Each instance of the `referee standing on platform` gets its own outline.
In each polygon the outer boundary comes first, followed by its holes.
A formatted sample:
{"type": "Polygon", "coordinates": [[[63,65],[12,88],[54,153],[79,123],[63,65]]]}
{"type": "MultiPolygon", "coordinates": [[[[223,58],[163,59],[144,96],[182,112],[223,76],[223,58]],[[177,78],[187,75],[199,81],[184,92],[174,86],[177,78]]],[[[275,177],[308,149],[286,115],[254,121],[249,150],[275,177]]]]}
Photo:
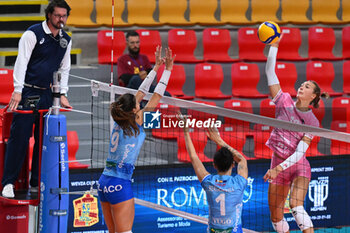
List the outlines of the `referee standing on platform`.
{"type": "MultiPolygon", "coordinates": [[[[71,39],[63,29],[71,9],[65,0],[51,0],[45,11],[46,19],[44,22],[33,25],[26,30],[19,41],[18,56],[14,68],[14,90],[9,105],[9,110],[12,111],[17,109],[26,110],[31,110],[25,104],[29,96],[39,96],[40,99],[37,105],[37,109],[49,109],[52,105],[53,99],[51,90],[51,86],[53,79],[53,73],[57,71],[61,72],[61,77],[60,98],[62,107],[71,107],[66,96],[68,89],[68,78],[70,67],[70,63],[71,39]]],[[[39,135],[43,132],[39,132],[39,118],[38,114],[24,114],[14,113],[11,127],[11,131],[7,146],[5,157],[4,172],[2,182],[3,187],[2,196],[9,198],[14,198],[14,184],[17,179],[25,158],[30,136],[32,133],[33,124],[35,124],[34,136],[35,140],[32,163],[31,179],[30,182],[32,192],[37,191],[38,182],[39,160],[39,135]]]]}

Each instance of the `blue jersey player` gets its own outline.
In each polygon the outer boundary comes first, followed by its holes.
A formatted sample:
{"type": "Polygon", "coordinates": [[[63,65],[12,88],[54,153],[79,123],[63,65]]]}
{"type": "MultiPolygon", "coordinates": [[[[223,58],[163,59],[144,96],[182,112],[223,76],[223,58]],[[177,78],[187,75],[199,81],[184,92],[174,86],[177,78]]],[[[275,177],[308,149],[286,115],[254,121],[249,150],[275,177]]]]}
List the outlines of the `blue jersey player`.
{"type": "Polygon", "coordinates": [[[173,65],[174,58],[170,49],[166,49],[166,54],[165,58],[161,58],[161,48],[158,46],[156,50],[156,63],[153,69],[144,80],[140,86],[135,96],[131,94],[124,94],[111,104],[111,115],[115,123],[111,134],[109,152],[104,171],[99,180],[98,192],[105,221],[110,233],[131,233],[134,217],[134,198],[131,186],[131,179],[136,161],[145,138],[145,133],[142,126],[143,122],[143,111],[152,111],[157,105],[164,94],[170,75],[173,65]],[[159,67],[164,61],[165,69],[161,78],[154,91],[154,93],[144,109],[140,110],[139,104],[148,91],[159,67]]]}
{"type": "Polygon", "coordinates": [[[206,193],[209,207],[209,223],[208,232],[213,233],[229,233],[233,232],[242,233],[242,224],[241,217],[243,201],[243,194],[247,184],[248,171],[246,159],[239,152],[228,145],[223,141],[218,132],[217,129],[209,128],[207,135],[214,142],[221,147],[215,154],[213,163],[214,167],[217,171],[217,175],[213,175],[208,172],[198,157],[187,129],[184,128],[186,147],[191,159],[192,164],[196,174],[202,186],[206,193]],[[231,174],[235,161],[238,165],[237,170],[237,174],[233,176],[231,174]]]}

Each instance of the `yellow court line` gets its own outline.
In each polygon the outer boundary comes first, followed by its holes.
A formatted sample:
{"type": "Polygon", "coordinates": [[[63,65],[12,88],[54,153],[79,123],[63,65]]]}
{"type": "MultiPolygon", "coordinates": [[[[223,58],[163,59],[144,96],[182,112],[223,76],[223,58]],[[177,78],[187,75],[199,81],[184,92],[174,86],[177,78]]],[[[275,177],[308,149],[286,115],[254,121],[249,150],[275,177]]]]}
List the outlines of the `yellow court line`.
{"type": "Polygon", "coordinates": [[[48,1],[46,0],[29,0],[27,1],[0,1],[0,5],[40,5],[42,4],[47,5],[48,3],[48,1]]]}
{"type": "Polygon", "coordinates": [[[13,21],[43,21],[45,20],[45,16],[11,16],[13,17],[3,16],[5,17],[0,17],[0,22],[13,21]]]}
{"type": "Polygon", "coordinates": [[[82,51],[81,48],[75,48],[71,49],[71,54],[81,54],[82,51]]]}
{"type": "Polygon", "coordinates": [[[18,51],[0,51],[0,56],[17,56],[18,55],[18,51]]]}
{"type": "Polygon", "coordinates": [[[22,35],[22,33],[0,33],[0,38],[20,38],[22,35]]]}

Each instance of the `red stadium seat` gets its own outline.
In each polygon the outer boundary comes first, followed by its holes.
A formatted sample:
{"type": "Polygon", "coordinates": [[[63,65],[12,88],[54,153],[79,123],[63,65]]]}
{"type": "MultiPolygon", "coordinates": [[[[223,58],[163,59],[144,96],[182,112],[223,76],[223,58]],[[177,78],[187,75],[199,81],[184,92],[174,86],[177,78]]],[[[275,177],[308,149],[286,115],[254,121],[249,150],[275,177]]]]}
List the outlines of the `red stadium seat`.
{"type": "Polygon", "coordinates": [[[225,29],[207,28],[203,30],[203,34],[202,38],[203,42],[203,56],[205,61],[222,62],[231,62],[235,60],[228,55],[228,51],[231,45],[231,38],[229,30],[225,29]]]}
{"type": "MultiPolygon", "coordinates": [[[[233,124],[224,124],[219,130],[221,138],[230,146],[238,151],[247,159],[251,159],[243,153],[243,149],[246,141],[246,136],[243,131],[237,130],[234,126],[233,124]]],[[[219,145],[218,147],[217,145],[217,149],[220,149],[219,145]]]]}
{"type": "Polygon", "coordinates": [[[135,31],[138,32],[140,37],[140,53],[147,55],[150,61],[150,62],[154,63],[155,61],[155,54],[156,48],[159,44],[160,47],[162,44],[160,35],[159,31],[155,30],[150,30],[140,29],[135,31]]]}
{"type": "MultiPolygon", "coordinates": [[[[166,122],[167,126],[171,126],[169,122],[170,121],[177,122],[176,116],[180,110],[180,108],[176,106],[160,103],[154,111],[160,110],[159,111],[162,115],[162,120],[166,122]]],[[[173,127],[169,127],[169,129],[162,128],[158,129],[152,129],[152,136],[157,138],[168,139],[176,139],[181,132],[182,129],[173,127]]]]}
{"type": "Polygon", "coordinates": [[[350,98],[344,97],[337,97],[333,99],[332,104],[332,121],[346,121],[350,122],[350,98]]]}
{"type": "MultiPolygon", "coordinates": [[[[182,99],[186,99],[189,100],[194,98],[193,96],[189,96],[185,95],[182,89],[186,81],[186,77],[185,70],[183,65],[173,65],[173,67],[167,87],[167,91],[174,97],[182,99]]],[[[157,76],[157,81],[158,83],[164,70],[164,65],[163,65],[158,69],[157,76]]]]}
{"type": "Polygon", "coordinates": [[[225,95],[221,92],[220,88],[224,78],[223,71],[221,65],[219,64],[199,63],[201,64],[196,64],[195,69],[195,93],[196,97],[201,98],[218,99],[222,99],[229,98],[232,96],[230,95],[225,95]]]}
{"type": "Polygon", "coordinates": [[[168,45],[172,50],[174,55],[175,53],[176,55],[175,62],[194,63],[200,62],[203,61],[196,58],[195,59],[194,52],[195,48],[196,50],[197,42],[197,38],[194,30],[178,29],[172,29],[168,31],[168,45]]]}
{"type": "Polygon", "coordinates": [[[335,36],[334,31],[332,28],[320,27],[310,27],[309,30],[309,39],[308,37],[309,47],[308,53],[310,59],[315,59],[334,60],[338,60],[343,59],[340,57],[335,57],[333,54],[333,48],[335,44],[335,36]]]}
{"type": "MultiPolygon", "coordinates": [[[[194,132],[190,132],[190,136],[195,149],[197,155],[202,162],[212,162],[212,159],[207,157],[204,153],[204,150],[206,146],[208,138],[207,137],[205,131],[196,131],[194,132]]],[[[187,151],[184,136],[183,132],[182,134],[181,132],[177,138],[178,150],[177,154],[179,162],[191,162],[191,160],[187,151]]]]}
{"type": "Polygon", "coordinates": [[[284,35],[279,45],[279,50],[277,55],[277,59],[280,60],[290,60],[294,61],[307,60],[307,58],[304,58],[299,55],[299,49],[301,45],[302,41],[300,29],[299,28],[283,27],[281,29],[284,35]]]}
{"type": "MultiPolygon", "coordinates": [[[[230,109],[243,112],[249,113],[253,114],[253,110],[252,105],[250,101],[242,100],[226,100],[224,104],[224,108],[230,109]]],[[[250,127],[250,123],[247,121],[237,120],[237,119],[225,117],[224,120],[225,121],[225,125],[229,124],[233,126],[232,127],[239,130],[240,131],[248,133],[250,127]]]]}
{"type": "Polygon", "coordinates": [[[259,69],[257,64],[247,63],[234,63],[231,67],[232,92],[233,96],[237,97],[250,98],[261,98],[269,96],[266,94],[261,94],[256,88],[260,79],[260,74],[259,69]]]}
{"type": "Polygon", "coordinates": [[[255,158],[260,159],[271,159],[273,151],[267,146],[265,144],[269,138],[270,136],[270,132],[272,131],[272,127],[264,125],[259,124],[255,124],[257,125],[254,125],[254,135],[253,133],[254,141],[254,154],[255,158]]]}
{"type": "MultiPolygon", "coordinates": [[[[350,153],[350,143],[348,143],[336,140],[331,140],[331,154],[334,155],[339,155],[344,154],[349,155],[350,153]]],[[[348,133],[350,133],[350,128],[349,121],[332,121],[331,125],[331,129],[337,131],[348,133]]]]}
{"type": "Polygon", "coordinates": [[[349,59],[350,57],[350,26],[349,26],[342,28],[342,55],[344,59],[349,59]]]}
{"type": "MultiPolygon", "coordinates": [[[[78,151],[79,147],[79,142],[78,135],[76,131],[67,131],[67,137],[68,155],[68,160],[70,161],[74,161],[76,160],[76,152],[78,151]]],[[[75,162],[69,162],[69,169],[79,169],[88,168],[89,166],[90,165],[80,163],[81,162],[75,162]]]]}
{"type": "Polygon", "coordinates": [[[260,115],[263,116],[273,118],[275,118],[275,109],[276,107],[272,100],[273,99],[267,98],[265,99],[263,99],[260,103],[260,115]]]}
{"type": "MultiPolygon", "coordinates": [[[[218,116],[217,115],[208,113],[201,111],[201,109],[208,110],[205,105],[202,106],[204,107],[199,107],[198,110],[190,109],[187,110],[188,119],[196,119],[198,122],[198,120],[205,121],[209,119],[212,119],[217,120],[218,116]]],[[[194,102],[208,105],[212,106],[216,106],[216,103],[212,101],[194,101],[194,102]]],[[[201,131],[202,129],[195,128],[192,130],[197,131],[201,131]]]]}
{"type": "MultiPolygon", "coordinates": [[[[98,60],[99,64],[109,64],[111,63],[111,59],[112,37],[112,32],[109,30],[102,30],[98,32],[97,42],[98,52],[98,60]]],[[[126,47],[126,41],[125,37],[124,32],[120,31],[114,31],[113,50],[114,55],[113,58],[113,64],[117,64],[117,59],[123,54],[126,47]]]]}
{"type": "Polygon", "coordinates": [[[0,71],[0,91],[1,89],[0,96],[0,104],[2,105],[6,105],[8,104],[10,100],[14,89],[13,84],[13,71],[14,70],[1,68],[0,71]]]}
{"type": "Polygon", "coordinates": [[[239,59],[243,60],[260,61],[266,61],[266,57],[263,52],[265,47],[265,44],[260,41],[257,36],[257,28],[243,28],[243,27],[238,30],[238,39],[239,55],[239,59]]]}
{"type": "Polygon", "coordinates": [[[350,94],[350,61],[345,61],[343,64],[343,92],[347,94],[350,94]]]}
{"type": "Polygon", "coordinates": [[[307,63],[307,67],[306,72],[307,80],[312,80],[316,81],[319,85],[322,91],[327,93],[332,96],[342,95],[342,93],[336,92],[334,91],[332,87],[332,83],[335,77],[334,66],[333,68],[333,63],[329,62],[317,61],[311,61],[307,63]]]}
{"type": "Polygon", "coordinates": [[[288,92],[292,97],[295,97],[297,93],[295,89],[295,83],[297,80],[297,71],[296,67],[294,63],[291,63],[277,62],[275,70],[276,72],[277,77],[279,78],[280,84],[284,92],[288,92]]]}

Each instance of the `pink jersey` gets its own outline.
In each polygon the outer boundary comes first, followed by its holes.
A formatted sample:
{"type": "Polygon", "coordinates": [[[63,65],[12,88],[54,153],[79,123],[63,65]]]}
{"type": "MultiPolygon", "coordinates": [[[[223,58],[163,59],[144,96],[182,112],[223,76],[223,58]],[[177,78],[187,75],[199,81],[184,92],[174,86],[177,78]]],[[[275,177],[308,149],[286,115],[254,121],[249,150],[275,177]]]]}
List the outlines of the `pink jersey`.
{"type": "MultiPolygon", "coordinates": [[[[276,109],[275,118],[281,120],[288,121],[294,123],[303,124],[312,126],[319,127],[319,122],[311,110],[304,112],[299,110],[295,107],[295,103],[291,98],[290,94],[282,92],[281,89],[272,101],[276,104],[276,109]]],[[[309,133],[291,131],[279,128],[274,128],[266,144],[269,148],[285,159],[294,153],[298,144],[303,137],[306,136],[311,139],[313,138],[313,135],[309,133]]]]}

